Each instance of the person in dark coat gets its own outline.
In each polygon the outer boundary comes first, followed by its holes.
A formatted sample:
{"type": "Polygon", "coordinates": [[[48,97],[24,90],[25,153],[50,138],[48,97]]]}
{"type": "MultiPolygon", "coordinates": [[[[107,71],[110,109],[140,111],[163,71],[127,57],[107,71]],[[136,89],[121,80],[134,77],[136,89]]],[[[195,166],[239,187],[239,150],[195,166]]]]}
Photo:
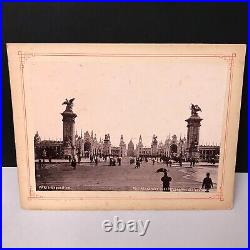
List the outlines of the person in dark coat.
{"type": "Polygon", "coordinates": [[[152,160],[154,166],[155,163],[155,159],[152,160]]]}
{"type": "Polygon", "coordinates": [[[97,167],[98,163],[98,157],[96,155],[95,160],[95,164],[97,167]]]}
{"type": "Polygon", "coordinates": [[[168,163],[169,163],[169,167],[172,167],[172,160],[170,159],[168,163]]]}
{"type": "Polygon", "coordinates": [[[80,165],[81,159],[81,155],[79,153],[77,157],[78,157],[78,162],[80,165]]]}
{"type": "Polygon", "coordinates": [[[182,166],[182,158],[180,156],[179,161],[180,166],[182,166]]]}
{"type": "Polygon", "coordinates": [[[136,160],[136,168],[140,168],[140,161],[138,157],[136,160]]]}
{"type": "Polygon", "coordinates": [[[172,179],[172,178],[168,176],[167,172],[165,172],[163,178],[162,176],[161,180],[163,183],[163,191],[168,192],[170,192],[170,183],[172,179]]]}
{"type": "Polygon", "coordinates": [[[74,170],[76,170],[76,159],[74,157],[71,162],[71,165],[74,170]]]}
{"type": "Polygon", "coordinates": [[[119,156],[117,160],[118,161],[118,165],[121,166],[121,158],[119,156]]]}
{"type": "Polygon", "coordinates": [[[195,162],[195,158],[191,158],[190,163],[191,168],[193,166],[195,166],[196,160],[195,162]]]}
{"type": "Polygon", "coordinates": [[[114,166],[114,158],[112,157],[110,157],[109,161],[110,159],[110,166],[114,166]]]}
{"type": "Polygon", "coordinates": [[[205,192],[209,192],[210,189],[213,188],[213,183],[211,178],[210,177],[210,173],[207,173],[206,176],[207,177],[203,179],[202,189],[203,188],[205,188],[205,192]]]}

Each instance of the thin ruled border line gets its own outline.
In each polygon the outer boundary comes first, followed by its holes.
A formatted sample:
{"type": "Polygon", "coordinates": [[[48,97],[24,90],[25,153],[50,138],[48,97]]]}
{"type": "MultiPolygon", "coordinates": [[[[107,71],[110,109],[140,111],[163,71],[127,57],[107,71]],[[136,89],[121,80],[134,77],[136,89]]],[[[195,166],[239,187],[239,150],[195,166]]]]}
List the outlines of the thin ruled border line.
{"type": "MultiPolygon", "coordinates": [[[[184,58],[218,58],[226,60],[230,59],[229,76],[229,88],[227,108],[226,124],[226,128],[228,127],[229,117],[229,106],[231,99],[233,74],[232,70],[233,64],[233,57],[236,57],[236,52],[230,55],[220,54],[123,54],[85,53],[27,53],[20,51],[18,53],[20,56],[20,62],[22,73],[22,81],[21,81],[23,92],[25,92],[23,71],[25,62],[28,58],[36,56],[60,56],[99,57],[159,57],[165,58],[170,57],[177,58],[175,57],[184,58]]],[[[205,197],[156,197],[144,198],[118,197],[95,197],[57,197],[43,197],[37,194],[38,191],[33,190],[31,182],[30,163],[29,152],[26,158],[28,163],[28,180],[29,184],[28,188],[29,198],[54,200],[63,199],[81,199],[79,200],[88,199],[118,199],[127,200],[134,199],[138,200],[159,199],[216,199],[223,200],[224,188],[225,158],[227,134],[227,129],[226,129],[224,138],[224,150],[222,164],[222,174],[220,190],[219,193],[217,189],[217,191],[213,196],[205,197]]],[[[26,145],[27,149],[29,149],[28,140],[27,121],[26,106],[24,105],[25,117],[25,135],[26,145]]],[[[23,93],[24,104],[25,102],[25,93],[23,93]]],[[[102,192],[107,192],[106,190],[102,192]]]]}
{"type": "Polygon", "coordinates": [[[229,121],[229,117],[230,111],[229,107],[231,102],[231,96],[233,85],[232,86],[233,80],[233,74],[234,58],[236,55],[237,54],[233,53],[230,60],[229,65],[229,84],[228,88],[229,88],[228,92],[227,103],[227,107],[226,122],[224,140],[224,146],[222,170],[222,177],[220,191],[220,200],[224,201],[224,185],[225,167],[225,159],[227,144],[227,133],[229,121]]]}

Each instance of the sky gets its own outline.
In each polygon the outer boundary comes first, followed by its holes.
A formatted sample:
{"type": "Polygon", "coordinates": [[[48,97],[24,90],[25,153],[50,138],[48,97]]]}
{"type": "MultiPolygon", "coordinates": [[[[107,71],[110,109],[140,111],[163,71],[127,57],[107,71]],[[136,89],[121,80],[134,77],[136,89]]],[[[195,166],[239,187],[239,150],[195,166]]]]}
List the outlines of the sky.
{"type": "Polygon", "coordinates": [[[202,110],[199,114],[202,119],[200,133],[200,144],[220,143],[223,121],[224,104],[228,75],[228,71],[226,61],[216,58],[141,58],[119,57],[115,58],[105,57],[64,57],[34,57],[27,62],[24,69],[25,88],[29,119],[32,120],[31,127],[34,133],[38,131],[42,139],[62,139],[62,118],[61,114],[65,108],[61,103],[66,99],[75,98],[73,110],[77,115],[75,126],[78,133],[93,130],[98,139],[103,138],[106,133],[110,133],[112,145],[118,145],[122,133],[127,144],[131,138],[136,144],[141,133],[144,146],[150,146],[153,134],[157,135],[159,141],[164,141],[169,135],[186,136],[187,130],[185,119],[190,116],[190,103],[199,105],[202,110]]]}

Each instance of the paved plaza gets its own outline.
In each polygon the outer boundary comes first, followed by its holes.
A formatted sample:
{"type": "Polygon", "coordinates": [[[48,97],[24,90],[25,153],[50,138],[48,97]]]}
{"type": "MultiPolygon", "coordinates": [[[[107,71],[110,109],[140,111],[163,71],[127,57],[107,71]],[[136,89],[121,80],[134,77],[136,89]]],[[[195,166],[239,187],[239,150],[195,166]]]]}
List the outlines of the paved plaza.
{"type": "Polygon", "coordinates": [[[209,172],[214,184],[214,188],[211,192],[215,191],[217,180],[217,172],[218,166],[206,163],[202,163],[190,168],[190,163],[183,163],[182,168],[178,163],[174,164],[168,168],[164,162],[155,162],[154,166],[151,160],[147,162],[143,161],[140,168],[135,168],[135,164],[129,165],[129,158],[123,158],[121,166],[109,166],[109,161],[101,161],[97,165],[86,160],[77,165],[76,170],[73,170],[69,162],[61,161],[54,163],[45,163],[45,173],[43,178],[37,177],[37,190],[58,190],[81,191],[90,191],[88,190],[98,191],[162,191],[162,185],[161,179],[163,173],[157,173],[156,170],[163,167],[168,170],[168,174],[172,179],[170,186],[172,191],[193,191],[201,188],[202,182],[207,172],[209,172]]]}

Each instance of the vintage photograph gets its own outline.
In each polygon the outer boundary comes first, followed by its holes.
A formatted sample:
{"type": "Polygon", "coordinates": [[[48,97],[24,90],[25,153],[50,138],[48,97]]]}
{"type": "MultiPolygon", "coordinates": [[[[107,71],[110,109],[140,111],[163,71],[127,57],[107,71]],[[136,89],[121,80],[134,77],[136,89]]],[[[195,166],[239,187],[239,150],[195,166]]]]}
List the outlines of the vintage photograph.
{"type": "MultiPolygon", "coordinates": [[[[79,200],[84,199],[90,203],[75,203],[81,207],[91,203],[90,207],[97,206],[96,200],[105,203],[105,208],[114,205],[121,208],[138,206],[134,202],[141,200],[144,208],[156,207],[149,201],[156,199],[160,207],[169,206],[168,199],[184,201],[188,199],[198,202],[203,201],[212,206],[211,200],[218,204],[226,199],[229,207],[232,200],[232,192],[228,195],[225,190],[233,187],[237,131],[240,100],[244,45],[162,45],[89,44],[75,45],[53,44],[47,45],[17,45],[10,46],[10,57],[14,98],[14,108],[16,123],[22,125],[23,130],[15,130],[20,146],[19,160],[22,164],[20,178],[23,189],[28,198],[28,202],[38,199],[40,207],[42,201],[47,199],[51,201],[61,199],[65,202],[69,199],[79,200]],[[112,203],[113,199],[120,200],[122,195],[124,202],[131,199],[131,203],[112,203]],[[12,73],[18,66],[19,74],[12,73]]],[[[184,203],[190,206],[195,203],[184,203]]],[[[170,207],[176,207],[173,202],[170,207]]],[[[201,207],[203,202],[196,205],[201,207]]]]}
{"type": "Polygon", "coordinates": [[[228,72],[227,61],[219,58],[187,57],[129,57],[97,56],[79,56],[76,61],[65,62],[65,57],[61,56],[59,61],[51,61],[49,56],[46,62],[37,60],[30,64],[31,75],[29,85],[26,91],[30,92],[34,125],[34,146],[36,191],[133,191],[196,192],[215,192],[217,188],[218,170],[224,106],[224,99],[226,91],[228,72]]]}

